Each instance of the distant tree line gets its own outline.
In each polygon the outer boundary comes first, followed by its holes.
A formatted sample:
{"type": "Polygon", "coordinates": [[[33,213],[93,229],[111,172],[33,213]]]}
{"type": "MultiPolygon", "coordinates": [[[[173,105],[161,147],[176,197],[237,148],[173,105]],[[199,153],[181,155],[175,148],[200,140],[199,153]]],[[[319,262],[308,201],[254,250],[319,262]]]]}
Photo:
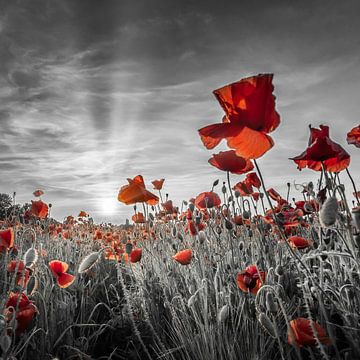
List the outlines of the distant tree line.
{"type": "Polygon", "coordinates": [[[30,209],[31,205],[31,204],[27,203],[23,204],[15,204],[14,206],[13,198],[8,194],[4,193],[0,193],[0,221],[4,221],[4,220],[12,218],[16,218],[21,219],[26,211],[30,209]]]}

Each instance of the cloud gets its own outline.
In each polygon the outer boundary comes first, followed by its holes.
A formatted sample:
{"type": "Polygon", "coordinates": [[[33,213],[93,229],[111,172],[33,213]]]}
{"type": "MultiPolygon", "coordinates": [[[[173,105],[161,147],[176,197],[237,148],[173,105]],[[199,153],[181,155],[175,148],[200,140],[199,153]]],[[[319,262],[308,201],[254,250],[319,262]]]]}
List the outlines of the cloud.
{"type": "MultiPolygon", "coordinates": [[[[307,169],[300,173],[288,158],[302,152],[308,140],[308,125],[330,124],[332,138],[346,147],[352,156],[351,170],[355,178],[359,178],[360,172],[356,159],[358,149],[344,145],[346,132],[358,123],[357,108],[359,101],[359,39],[356,35],[360,30],[356,15],[360,9],[357,1],[338,2],[328,1],[325,12],[321,2],[304,1],[300,3],[280,1],[235,2],[203,1],[106,1],[85,0],[71,1],[6,1],[0,20],[0,117],[1,133],[0,140],[1,192],[17,191],[19,201],[29,201],[35,188],[44,188],[46,201],[53,203],[53,215],[60,219],[70,213],[75,214],[83,208],[100,221],[109,220],[120,222],[130,215],[132,208],[116,203],[117,192],[128,178],[142,173],[150,190],[152,179],[166,177],[164,190],[178,203],[210,188],[214,179],[224,180],[225,175],[206,163],[212,154],[225,149],[225,144],[209,152],[202,145],[196,130],[203,126],[220,121],[223,113],[211,92],[218,87],[256,73],[273,71],[278,110],[282,119],[281,125],[274,133],[275,147],[259,161],[268,187],[275,186],[286,193],[286,182],[314,180],[317,175],[307,169]]],[[[241,180],[233,175],[232,182],[241,180]]]]}

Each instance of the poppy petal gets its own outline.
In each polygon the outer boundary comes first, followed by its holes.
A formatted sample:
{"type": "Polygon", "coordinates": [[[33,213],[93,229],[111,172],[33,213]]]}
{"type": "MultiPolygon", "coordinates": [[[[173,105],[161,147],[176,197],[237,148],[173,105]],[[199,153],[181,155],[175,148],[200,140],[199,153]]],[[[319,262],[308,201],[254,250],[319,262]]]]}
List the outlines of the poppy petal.
{"type": "Polygon", "coordinates": [[[59,286],[59,287],[63,288],[67,288],[69,286],[74,282],[75,278],[75,276],[67,273],[63,273],[57,278],[57,282],[59,286]]]}

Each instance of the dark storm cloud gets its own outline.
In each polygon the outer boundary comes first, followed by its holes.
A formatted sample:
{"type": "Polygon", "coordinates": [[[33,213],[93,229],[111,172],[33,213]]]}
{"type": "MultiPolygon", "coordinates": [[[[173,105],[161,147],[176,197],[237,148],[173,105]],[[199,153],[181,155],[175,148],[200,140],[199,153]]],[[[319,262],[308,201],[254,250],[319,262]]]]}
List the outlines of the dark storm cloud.
{"type": "MultiPolygon", "coordinates": [[[[226,1],[105,0],[54,0],[10,1],[0,0],[0,164],[3,175],[0,179],[1,191],[18,191],[19,201],[28,200],[34,188],[43,187],[49,200],[54,203],[53,214],[60,218],[70,212],[85,208],[101,220],[111,217],[111,209],[118,211],[115,219],[120,220],[130,212],[126,207],[116,204],[116,195],[120,185],[126,183],[126,178],[142,173],[147,183],[156,178],[166,177],[165,188],[177,202],[209,188],[213,180],[224,175],[207,163],[208,157],[226,147],[208,151],[202,147],[196,129],[221,120],[222,110],[211,93],[216,88],[246,76],[263,72],[273,72],[278,111],[283,121],[274,134],[275,147],[259,161],[266,177],[268,186],[276,186],[285,191],[284,183],[295,179],[302,182],[314,179],[314,173],[305,170],[301,174],[287,158],[299,154],[306,146],[308,135],[307,125],[329,124],[334,140],[344,145],[346,132],[359,122],[360,44],[359,1],[226,1]]],[[[360,170],[356,160],[357,148],[345,146],[353,158],[351,166],[355,178],[360,176],[360,170]]]]}

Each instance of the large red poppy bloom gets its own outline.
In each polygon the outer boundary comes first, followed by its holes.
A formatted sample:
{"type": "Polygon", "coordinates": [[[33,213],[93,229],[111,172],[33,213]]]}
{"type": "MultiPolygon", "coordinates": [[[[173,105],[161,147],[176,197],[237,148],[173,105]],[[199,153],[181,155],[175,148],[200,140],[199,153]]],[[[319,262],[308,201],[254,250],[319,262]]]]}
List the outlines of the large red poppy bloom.
{"type": "Polygon", "coordinates": [[[236,174],[243,174],[251,171],[254,167],[250,160],[236,155],[235,150],[231,150],[223,152],[212,155],[214,156],[207,161],[214,166],[221,170],[230,172],[236,174]]]}
{"type": "Polygon", "coordinates": [[[6,303],[5,308],[5,314],[8,320],[10,320],[15,310],[16,321],[17,321],[16,333],[19,334],[25,331],[33,318],[38,311],[36,307],[33,302],[29,300],[27,296],[23,293],[15,293],[11,292],[9,297],[6,303]]]}
{"type": "Polygon", "coordinates": [[[118,200],[126,204],[126,205],[133,204],[140,202],[145,202],[150,205],[156,205],[158,202],[158,197],[147,190],[146,190],[143,178],[140,174],[133,179],[126,179],[130,184],[122,186],[119,192],[118,196],[118,200]]]}
{"type": "Polygon", "coordinates": [[[131,263],[135,263],[140,261],[142,256],[142,249],[140,248],[137,248],[133,249],[130,255],[130,261],[131,263]]]}
{"type": "Polygon", "coordinates": [[[198,195],[195,200],[195,206],[199,209],[213,208],[212,207],[220,206],[221,202],[220,198],[219,197],[216,193],[212,192],[203,192],[198,195]]]}
{"type": "Polygon", "coordinates": [[[258,271],[256,265],[249,265],[245,270],[240,273],[237,274],[237,284],[240,289],[245,292],[250,292],[255,295],[263,284],[265,280],[266,276],[266,272],[262,271],[258,271]]]}
{"type": "Polygon", "coordinates": [[[48,214],[48,205],[40,200],[36,201],[32,201],[31,211],[32,215],[33,215],[41,219],[45,219],[48,214]]]}
{"type": "Polygon", "coordinates": [[[359,148],[360,148],[360,125],[356,127],[355,127],[349,132],[348,132],[347,136],[347,140],[348,144],[352,144],[359,148]]]}
{"type": "Polygon", "coordinates": [[[280,122],[280,117],[275,108],[275,96],[272,94],[274,89],[272,82],[273,74],[259,74],[259,75],[246,78],[218,89],[213,92],[226,114],[223,119],[222,123],[215,124],[207,126],[199,130],[200,137],[206,148],[211,149],[218,145],[222,139],[226,139],[229,147],[235,150],[237,155],[245,158],[252,159],[258,158],[268,151],[274,144],[272,138],[267,134],[275,130],[278,126],[280,122]]]}
{"type": "Polygon", "coordinates": [[[288,332],[288,343],[292,345],[296,345],[300,347],[307,346],[315,346],[317,343],[314,332],[311,325],[313,325],[317,337],[321,343],[326,344],[330,344],[331,340],[327,336],[325,329],[321,325],[314,321],[305,318],[299,317],[301,318],[294,319],[290,321],[290,326],[288,332]]]}
{"type": "Polygon", "coordinates": [[[65,272],[67,271],[69,266],[67,263],[58,260],[54,260],[50,262],[49,263],[49,267],[52,273],[55,277],[60,288],[65,288],[69,286],[74,282],[75,278],[76,277],[72,275],[65,272]]]}
{"type": "Polygon", "coordinates": [[[350,155],[338,144],[332,141],[329,137],[329,126],[320,125],[320,129],[310,128],[310,136],[308,148],[300,155],[290,159],[294,161],[298,165],[298,169],[300,170],[306,167],[316,171],[321,171],[323,163],[325,169],[330,172],[338,172],[347,168],[350,162],[350,155]]]}

